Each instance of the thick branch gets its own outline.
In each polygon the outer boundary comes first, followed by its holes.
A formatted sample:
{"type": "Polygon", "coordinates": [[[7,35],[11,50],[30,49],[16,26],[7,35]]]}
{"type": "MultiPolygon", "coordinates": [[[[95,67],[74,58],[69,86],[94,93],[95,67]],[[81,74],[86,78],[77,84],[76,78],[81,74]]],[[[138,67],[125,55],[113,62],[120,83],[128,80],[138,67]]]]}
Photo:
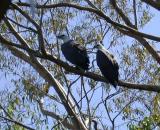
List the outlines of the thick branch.
{"type": "MultiPolygon", "coordinates": [[[[56,91],[61,99],[62,103],[63,101],[64,106],[66,109],[68,113],[72,118],[71,118],[75,125],[74,124],[75,128],[80,128],[84,130],[86,129],[83,123],[80,118],[76,115],[76,110],[71,100],[67,98],[65,90],[63,88],[59,82],[44,68],[41,64],[34,56],[29,50],[28,53],[30,56],[31,57],[26,57],[26,55],[22,52],[11,46],[8,47],[15,56],[20,58],[29,63],[42,77],[52,85],[53,85],[56,91]]],[[[16,32],[14,28],[7,19],[5,21],[9,28],[13,33],[16,38],[23,44],[24,48],[26,48],[28,50],[30,49],[25,40],[16,32]]],[[[4,42],[5,39],[2,38],[4,42]]]]}
{"type": "MultiPolygon", "coordinates": [[[[155,36],[151,35],[141,32],[138,31],[130,27],[128,27],[126,26],[113,21],[101,11],[99,10],[97,10],[93,8],[80,6],[75,4],[67,3],[58,3],[58,4],[42,5],[37,5],[37,8],[43,8],[45,9],[61,7],[70,7],[80,10],[87,11],[93,13],[94,13],[102,18],[107,22],[111,24],[116,27],[122,28],[130,31],[135,34],[143,37],[149,39],[156,41],[159,41],[160,43],[160,37],[155,36]]],[[[22,6],[29,6],[29,4],[24,3],[20,3],[17,5],[22,6]]]]}
{"type": "MultiPolygon", "coordinates": [[[[113,25],[116,29],[121,28],[119,29],[124,29],[128,31],[134,35],[138,35],[137,36],[149,39],[156,41],[159,41],[160,43],[160,37],[155,36],[147,34],[140,32],[135,29],[132,28],[118,23],[113,21],[106,15],[100,10],[99,10],[92,8],[80,6],[75,4],[67,3],[58,3],[58,4],[42,5],[38,5],[37,8],[50,8],[65,7],[70,7],[80,10],[88,11],[89,12],[94,13],[103,19],[107,22],[113,25]]],[[[144,48],[145,46],[146,48],[157,62],[160,64],[160,57],[156,51],[149,45],[148,45],[143,44],[144,48]]],[[[24,3],[20,3],[19,5],[24,6],[29,6],[29,5],[24,3]]],[[[145,43],[147,44],[147,42],[145,43]]]]}
{"type": "Polygon", "coordinates": [[[51,112],[47,110],[46,111],[43,107],[43,104],[39,101],[38,101],[41,111],[44,115],[49,116],[57,120],[58,121],[60,121],[66,128],[70,129],[74,129],[73,125],[68,122],[67,119],[64,119],[62,118],[58,115],[53,112],[51,112]]]}
{"type": "MultiPolygon", "coordinates": [[[[138,40],[148,51],[148,53],[149,51],[151,55],[156,59],[159,64],[160,64],[160,57],[156,51],[155,49],[154,51],[154,49],[143,37],[139,37],[141,36],[135,34],[130,31],[126,31],[127,32],[129,33],[124,33],[125,31],[124,29],[124,31],[120,31],[121,30],[123,30],[118,28],[118,30],[122,33],[129,36],[134,38],[138,40]]],[[[129,26],[133,28],[136,28],[135,25],[133,25],[129,19],[124,13],[118,6],[116,2],[116,0],[110,0],[110,2],[116,11],[122,18],[125,23],[129,26]]]]}
{"type": "MultiPolygon", "coordinates": [[[[65,62],[64,62],[56,57],[49,54],[44,55],[36,51],[32,50],[28,48],[21,47],[21,49],[28,51],[34,55],[36,57],[37,57],[41,58],[46,59],[53,62],[62,67],[67,71],[78,75],[84,76],[88,78],[90,78],[94,80],[108,83],[104,77],[99,75],[92,72],[86,72],[78,69],[69,65],[65,62]]],[[[124,87],[131,89],[136,89],[149,91],[160,92],[160,86],[158,85],[151,85],[141,84],[137,84],[126,82],[119,80],[118,85],[124,87]]],[[[11,44],[11,42],[10,42],[5,39],[0,35],[0,42],[4,44],[5,45],[13,46],[16,44],[11,44]]],[[[19,47],[19,45],[14,46],[17,47],[19,47]]]]}
{"type": "Polygon", "coordinates": [[[17,32],[10,22],[5,18],[4,20],[6,24],[13,34],[20,42],[22,45],[29,48],[29,47],[26,41],[25,42],[25,38],[24,40],[23,37],[19,34],[17,32]]]}
{"type": "Polygon", "coordinates": [[[146,3],[147,4],[148,4],[154,8],[158,10],[160,10],[160,2],[158,2],[151,0],[141,0],[141,1],[146,3]]]}
{"type": "Polygon", "coordinates": [[[80,117],[76,115],[76,112],[74,108],[75,108],[71,100],[69,99],[71,98],[67,98],[67,95],[65,91],[59,82],[52,76],[50,72],[43,67],[40,62],[39,62],[35,59],[30,58],[30,57],[25,55],[24,53],[13,47],[9,46],[7,46],[14,56],[18,57],[23,60],[30,64],[40,75],[42,77],[47,81],[45,82],[47,82],[53,86],[54,86],[54,88],[58,94],[61,99],[61,102],[62,100],[64,106],[68,113],[72,118],[71,118],[74,124],[75,129],[80,128],[82,129],[80,130],[87,130],[80,118],[80,117]]]}

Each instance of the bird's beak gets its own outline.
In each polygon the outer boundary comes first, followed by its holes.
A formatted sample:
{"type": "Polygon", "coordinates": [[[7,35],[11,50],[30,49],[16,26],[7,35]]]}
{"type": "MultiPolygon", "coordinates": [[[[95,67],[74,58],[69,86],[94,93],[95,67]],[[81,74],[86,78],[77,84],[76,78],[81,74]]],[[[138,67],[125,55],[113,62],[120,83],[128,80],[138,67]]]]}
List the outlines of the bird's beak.
{"type": "Polygon", "coordinates": [[[95,49],[99,46],[97,45],[95,45],[94,44],[93,49],[95,49]]]}

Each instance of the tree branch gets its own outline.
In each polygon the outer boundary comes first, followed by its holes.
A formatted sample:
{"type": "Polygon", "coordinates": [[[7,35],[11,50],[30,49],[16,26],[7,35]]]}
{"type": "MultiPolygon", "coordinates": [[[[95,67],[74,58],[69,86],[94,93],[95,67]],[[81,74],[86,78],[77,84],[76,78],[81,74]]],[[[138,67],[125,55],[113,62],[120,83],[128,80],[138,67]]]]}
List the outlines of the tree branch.
{"type": "MultiPolygon", "coordinates": [[[[151,46],[150,45],[143,37],[139,37],[141,36],[135,34],[130,31],[129,31],[119,28],[116,29],[118,30],[122,33],[129,36],[134,38],[142,44],[148,51],[148,53],[149,51],[151,55],[156,59],[159,64],[160,64],[160,57],[154,48],[151,46]],[[127,32],[129,33],[125,33],[125,31],[127,32]]],[[[136,29],[136,26],[132,24],[128,17],[124,14],[124,13],[118,6],[116,2],[116,0],[110,0],[110,1],[112,5],[116,11],[122,18],[125,23],[129,26],[136,29]]]]}
{"type": "Polygon", "coordinates": [[[125,24],[132,28],[136,29],[135,25],[133,25],[126,15],[124,13],[118,6],[116,0],[110,0],[110,2],[113,7],[116,11],[122,18],[124,20],[125,24]]]}
{"type": "Polygon", "coordinates": [[[147,4],[148,4],[154,8],[158,10],[160,10],[160,3],[152,0],[141,0],[141,1],[146,3],[147,4]]]}
{"type": "Polygon", "coordinates": [[[38,103],[42,113],[47,116],[49,116],[57,120],[58,121],[60,121],[66,128],[70,129],[74,129],[74,126],[68,122],[66,118],[64,119],[62,118],[58,115],[53,112],[51,112],[47,110],[46,111],[43,107],[43,103],[40,101],[38,101],[38,103]]]}
{"type": "Polygon", "coordinates": [[[134,13],[133,11],[134,15],[135,27],[137,28],[138,27],[137,20],[137,15],[136,4],[136,0],[133,0],[133,9],[134,13]]]}
{"type": "MultiPolygon", "coordinates": [[[[149,39],[153,40],[158,41],[160,42],[160,37],[151,35],[141,32],[138,31],[132,28],[118,23],[113,21],[100,10],[95,9],[93,8],[80,6],[75,4],[67,3],[58,3],[58,4],[42,5],[37,5],[37,8],[42,8],[47,9],[51,8],[66,7],[71,7],[79,10],[86,11],[93,13],[94,13],[102,18],[107,22],[111,24],[116,27],[122,28],[127,30],[130,31],[135,34],[143,37],[149,39]]],[[[27,6],[29,7],[30,5],[26,3],[18,3],[19,6],[27,6]]]]}
{"type": "MultiPolygon", "coordinates": [[[[155,36],[151,35],[141,32],[140,32],[133,28],[123,25],[113,21],[114,20],[112,20],[100,10],[95,9],[93,8],[80,6],[75,4],[67,3],[58,3],[58,4],[42,5],[37,5],[37,8],[50,8],[65,7],[70,7],[80,10],[87,11],[93,13],[94,13],[100,17],[107,22],[111,24],[113,24],[111,25],[117,29],[126,29],[124,30],[128,31],[134,35],[136,35],[140,37],[146,38],[151,40],[158,41],[160,42],[160,37],[155,36]]],[[[145,46],[146,48],[157,62],[160,64],[160,57],[156,51],[149,45],[145,42],[147,45],[143,44],[144,48],[145,46]]],[[[24,3],[20,3],[17,5],[24,6],[29,6],[29,4],[24,3]]]]}
{"type": "Polygon", "coordinates": [[[75,129],[80,128],[83,130],[87,130],[80,117],[76,115],[76,110],[73,108],[75,108],[70,98],[67,98],[67,95],[65,91],[59,82],[52,76],[50,72],[43,67],[41,63],[34,58],[34,59],[29,57],[29,56],[26,55],[22,52],[15,48],[11,46],[7,46],[8,48],[12,53],[14,55],[17,57],[18,57],[23,60],[30,64],[40,75],[42,77],[47,81],[45,82],[47,82],[53,86],[54,86],[54,88],[58,94],[61,100],[64,105],[64,106],[68,113],[71,117],[72,122],[73,121],[75,129]]]}
{"type": "MultiPolygon", "coordinates": [[[[47,53],[48,54],[44,55],[38,52],[31,49],[20,46],[21,49],[25,50],[31,53],[36,57],[42,58],[53,62],[54,63],[62,67],[67,71],[78,75],[85,76],[85,77],[90,78],[94,80],[108,83],[108,82],[103,76],[96,74],[92,72],[86,72],[82,70],[80,70],[74,67],[69,65],[65,62],[52,55],[47,53]]],[[[125,87],[129,89],[136,89],[149,91],[160,92],[160,85],[152,85],[142,84],[138,84],[126,82],[119,80],[118,85],[124,87],[125,87]]],[[[14,44],[10,44],[12,43],[8,41],[0,35],[0,42],[5,45],[13,46],[16,45],[16,47],[20,47],[14,43],[14,44]]]]}
{"type": "Polygon", "coordinates": [[[95,9],[99,9],[89,0],[85,0],[88,4],[89,5],[93,8],[95,9]]]}
{"type": "Polygon", "coordinates": [[[41,27],[37,24],[39,23],[37,23],[26,13],[20,9],[17,5],[13,4],[13,7],[16,9],[28,20],[36,27],[37,31],[39,44],[39,49],[43,52],[41,53],[46,53],[45,48],[45,44],[43,35],[41,27]]]}
{"type": "Polygon", "coordinates": [[[29,130],[36,130],[32,128],[21,123],[12,119],[7,118],[0,115],[0,119],[1,118],[8,121],[16,124],[20,126],[29,130]]]}

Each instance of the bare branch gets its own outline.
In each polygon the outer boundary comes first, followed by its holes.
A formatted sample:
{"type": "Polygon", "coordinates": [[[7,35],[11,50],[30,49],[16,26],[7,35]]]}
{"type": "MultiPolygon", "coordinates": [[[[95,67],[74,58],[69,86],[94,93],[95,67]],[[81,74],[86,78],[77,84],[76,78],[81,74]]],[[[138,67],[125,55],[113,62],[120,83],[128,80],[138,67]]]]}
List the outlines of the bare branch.
{"type": "MultiPolygon", "coordinates": [[[[88,78],[90,78],[94,80],[108,83],[108,82],[104,77],[99,75],[92,72],[86,72],[82,70],[80,70],[74,67],[69,65],[65,62],[52,55],[49,54],[43,55],[40,53],[31,49],[23,47],[19,45],[15,44],[13,44],[5,39],[0,35],[0,42],[5,45],[14,46],[14,45],[19,48],[26,50],[26,51],[31,53],[36,57],[37,57],[41,58],[46,59],[53,62],[62,67],[67,71],[78,75],[84,76],[88,78]]],[[[136,89],[149,91],[160,92],[160,86],[158,85],[139,84],[132,83],[126,82],[119,80],[118,85],[124,87],[125,87],[129,89],[136,89]]]]}
{"type": "Polygon", "coordinates": [[[51,112],[47,110],[46,111],[43,107],[43,103],[40,101],[38,101],[38,103],[42,113],[47,116],[49,116],[57,120],[58,121],[60,121],[62,125],[63,124],[66,128],[70,129],[74,129],[74,126],[67,121],[67,118],[64,118],[64,119],[60,117],[60,116],[53,112],[51,112]]]}
{"type": "Polygon", "coordinates": [[[90,0],[85,0],[88,4],[89,5],[93,8],[98,9],[90,0]]]}
{"type": "Polygon", "coordinates": [[[160,10],[160,3],[152,0],[141,0],[141,1],[146,3],[147,4],[148,4],[154,8],[158,10],[160,10]]]}
{"type": "MultiPolygon", "coordinates": [[[[93,8],[80,6],[75,4],[67,3],[58,3],[58,4],[42,5],[37,5],[37,8],[46,8],[44,9],[63,7],[70,7],[80,10],[87,11],[93,13],[94,13],[103,19],[107,22],[111,24],[116,27],[122,28],[127,30],[130,31],[135,34],[143,37],[149,39],[157,41],[160,41],[160,37],[147,34],[146,34],[142,32],[140,32],[130,27],[128,27],[126,26],[113,21],[101,11],[99,10],[97,10],[93,8]]],[[[20,3],[17,5],[22,6],[28,6],[29,8],[29,4],[24,3],[20,3]]]]}
{"type": "MultiPolygon", "coordinates": [[[[117,28],[118,30],[124,34],[134,38],[138,40],[148,51],[148,53],[149,51],[151,55],[156,59],[159,64],[160,64],[160,57],[157,53],[156,50],[153,50],[155,49],[151,46],[150,45],[144,38],[138,35],[131,32],[132,31],[126,31],[129,33],[125,33],[125,30],[120,28],[117,28]]],[[[125,23],[129,26],[136,29],[136,26],[131,23],[129,19],[124,13],[118,6],[116,3],[116,0],[110,0],[110,1],[112,5],[116,11],[122,18],[125,23]]]]}
{"type": "Polygon", "coordinates": [[[30,16],[20,9],[17,5],[13,4],[13,7],[16,9],[28,20],[36,27],[38,36],[39,44],[39,48],[42,52],[43,53],[45,54],[46,53],[45,48],[45,42],[43,36],[42,30],[40,26],[39,27],[38,23],[35,22],[30,16]]]}
{"type": "Polygon", "coordinates": [[[26,19],[27,20],[28,20],[37,28],[39,28],[39,25],[26,13],[19,8],[16,4],[12,4],[12,5],[14,8],[15,9],[19,11],[26,19]]]}
{"type": "Polygon", "coordinates": [[[134,15],[134,18],[136,29],[138,25],[137,22],[137,15],[136,4],[136,0],[133,0],[133,7],[134,13],[133,11],[134,15]]]}
{"type": "Polygon", "coordinates": [[[113,7],[116,11],[122,18],[124,20],[125,24],[131,27],[132,28],[136,29],[135,25],[133,25],[126,15],[124,13],[118,6],[116,2],[116,0],[110,0],[110,2],[113,7]]]}
{"type": "Polygon", "coordinates": [[[64,106],[68,113],[72,118],[71,118],[74,124],[75,129],[80,128],[83,130],[87,130],[82,121],[81,118],[76,115],[76,110],[73,108],[75,108],[73,103],[72,103],[71,99],[67,100],[67,95],[65,91],[59,82],[53,77],[49,71],[44,68],[40,62],[34,58],[33,57],[31,58],[28,56],[27,56],[22,52],[17,49],[10,46],[7,46],[14,56],[18,57],[30,64],[46,81],[47,82],[53,86],[54,86],[54,88],[58,94],[61,100],[64,105],[64,106]]]}
{"type": "Polygon", "coordinates": [[[4,117],[0,115],[0,119],[1,118],[8,121],[16,124],[20,126],[29,130],[36,130],[32,128],[21,123],[15,120],[4,117]]]}
{"type": "MultiPolygon", "coordinates": [[[[126,26],[119,23],[115,22],[112,20],[100,10],[95,9],[93,8],[80,6],[75,4],[67,3],[58,3],[58,4],[42,5],[38,5],[37,8],[49,8],[66,7],[70,7],[80,10],[87,11],[93,13],[94,13],[107,22],[111,24],[113,24],[111,25],[117,29],[123,29],[130,32],[130,34],[137,35],[137,36],[145,38],[156,41],[159,41],[160,43],[160,37],[155,36],[151,35],[141,32],[140,32],[135,29],[131,27],[126,26]]],[[[150,53],[156,61],[160,64],[160,57],[156,51],[149,45],[148,44],[146,41],[145,44],[142,44],[150,53]],[[145,45],[146,44],[148,45],[145,45]]],[[[17,5],[25,6],[29,6],[28,4],[24,3],[20,3],[17,5]]],[[[130,23],[126,22],[128,23],[126,24],[132,24],[130,23]]],[[[132,35],[129,35],[129,37],[130,36],[132,35]]],[[[129,34],[125,34],[127,35],[129,34]]]]}

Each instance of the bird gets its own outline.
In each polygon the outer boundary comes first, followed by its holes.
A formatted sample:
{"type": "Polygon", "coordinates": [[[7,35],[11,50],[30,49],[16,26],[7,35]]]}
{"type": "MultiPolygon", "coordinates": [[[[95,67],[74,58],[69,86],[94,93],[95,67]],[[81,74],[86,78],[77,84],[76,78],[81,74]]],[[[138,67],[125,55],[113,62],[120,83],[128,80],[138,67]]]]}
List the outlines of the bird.
{"type": "Polygon", "coordinates": [[[11,0],[1,0],[0,5],[0,22],[4,17],[4,16],[9,8],[10,4],[11,4],[11,0]]]}
{"type": "Polygon", "coordinates": [[[61,50],[63,54],[66,59],[67,60],[74,65],[80,69],[87,70],[89,70],[89,65],[90,63],[88,54],[87,56],[87,52],[86,48],[82,45],[69,38],[69,37],[63,34],[58,36],[57,37],[57,38],[63,40],[63,44],[61,46],[61,50]]]}
{"type": "Polygon", "coordinates": [[[96,48],[97,48],[96,57],[97,66],[98,66],[102,74],[107,80],[110,84],[112,84],[116,89],[117,84],[118,86],[119,70],[119,66],[113,55],[107,50],[105,48],[101,43],[96,43],[98,44],[93,47],[96,48]]]}

